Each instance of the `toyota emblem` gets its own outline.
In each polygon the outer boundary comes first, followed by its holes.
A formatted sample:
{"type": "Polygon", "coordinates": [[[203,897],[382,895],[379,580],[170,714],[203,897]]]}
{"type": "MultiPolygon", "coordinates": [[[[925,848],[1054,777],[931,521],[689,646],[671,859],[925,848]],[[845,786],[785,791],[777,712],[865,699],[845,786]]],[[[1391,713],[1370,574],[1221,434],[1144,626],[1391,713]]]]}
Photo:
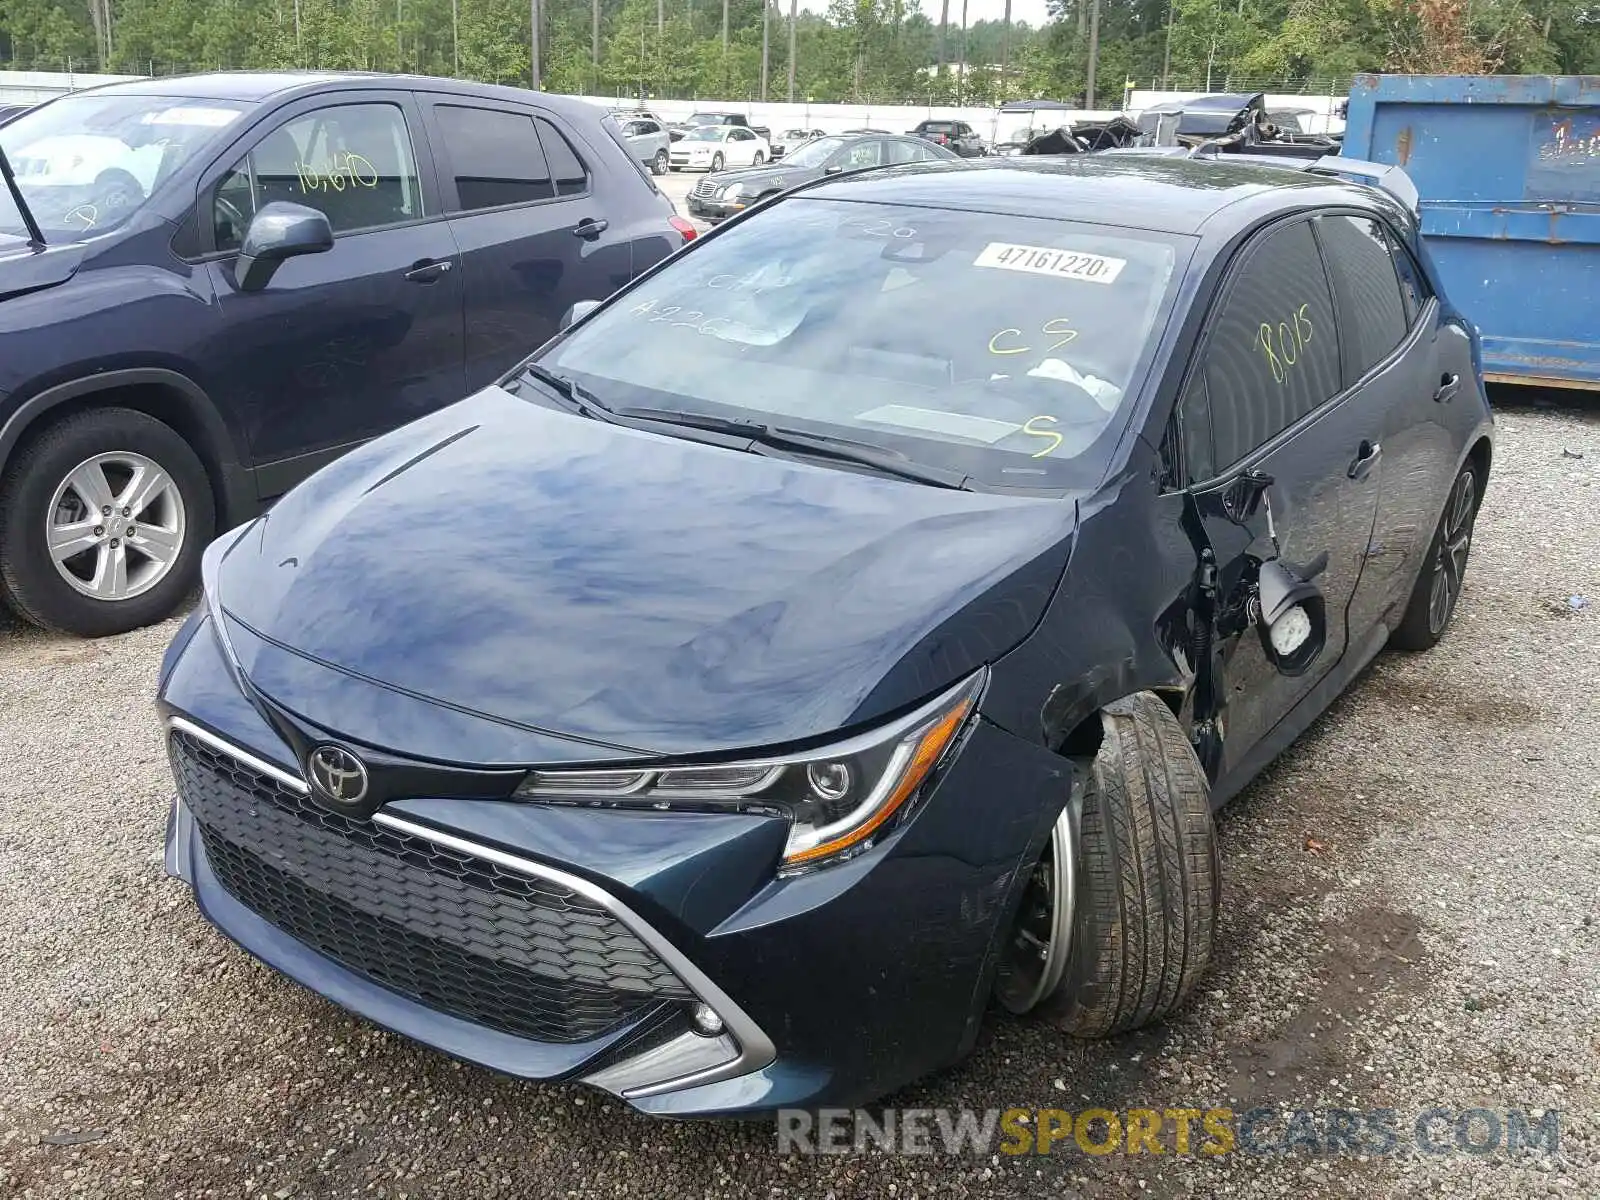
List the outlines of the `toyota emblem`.
{"type": "Polygon", "coordinates": [[[323,745],[312,751],[308,759],[308,772],[316,789],[329,800],[344,806],[357,806],[366,796],[369,784],[367,769],[360,759],[344,748],[333,745],[323,745]]]}

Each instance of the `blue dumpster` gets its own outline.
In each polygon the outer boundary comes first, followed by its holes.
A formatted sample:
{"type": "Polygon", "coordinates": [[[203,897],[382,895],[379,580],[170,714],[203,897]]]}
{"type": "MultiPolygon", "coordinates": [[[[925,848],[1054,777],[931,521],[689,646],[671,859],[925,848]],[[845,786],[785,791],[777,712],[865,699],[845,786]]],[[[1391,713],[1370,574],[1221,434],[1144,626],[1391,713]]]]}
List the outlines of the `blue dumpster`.
{"type": "Polygon", "coordinates": [[[1422,76],[1358,75],[1352,86],[1343,154],[1403,167],[1419,191],[1423,235],[1440,269],[1450,299],[1480,328],[1486,377],[1504,382],[1600,388],[1600,76],[1422,76]]]}

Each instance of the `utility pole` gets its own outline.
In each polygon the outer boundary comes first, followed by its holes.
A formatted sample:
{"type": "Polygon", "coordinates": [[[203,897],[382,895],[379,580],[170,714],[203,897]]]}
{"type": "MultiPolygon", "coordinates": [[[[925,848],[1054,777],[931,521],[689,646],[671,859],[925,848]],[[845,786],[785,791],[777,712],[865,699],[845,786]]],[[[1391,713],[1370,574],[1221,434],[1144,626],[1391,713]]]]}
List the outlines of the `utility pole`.
{"type": "Polygon", "coordinates": [[[729,41],[729,0],[723,0],[722,7],[722,28],[721,35],[722,57],[722,80],[724,93],[728,90],[728,63],[729,41]]]}
{"type": "Polygon", "coordinates": [[[938,68],[937,75],[942,78],[947,64],[947,32],[950,0],[942,0],[941,15],[938,39],[938,68]]]}
{"type": "Polygon", "coordinates": [[[396,52],[397,56],[396,67],[397,71],[403,70],[403,0],[396,0],[396,52]]]}
{"type": "Polygon", "coordinates": [[[541,0],[530,0],[531,90],[541,90],[542,75],[541,70],[541,46],[540,42],[541,8],[541,0]]]}
{"type": "Polygon", "coordinates": [[[791,104],[795,103],[796,81],[797,12],[798,0],[791,0],[789,19],[789,45],[787,71],[787,102],[791,104]]]}
{"type": "Polygon", "coordinates": [[[766,104],[768,97],[769,59],[769,19],[772,0],[762,0],[763,13],[762,26],[762,49],[760,75],[760,101],[766,104]]]}
{"type": "Polygon", "coordinates": [[[1012,0],[1005,0],[1001,50],[1000,105],[1004,105],[1007,95],[1007,85],[1009,69],[1009,45],[1011,33],[1011,20],[1012,0]]]}
{"type": "Polygon", "coordinates": [[[1174,0],[1169,0],[1161,87],[1163,91],[1169,90],[1170,65],[1173,29],[1175,17],[1175,7],[1174,0]]]}
{"type": "Polygon", "coordinates": [[[1089,42],[1086,77],[1085,106],[1091,110],[1095,108],[1096,74],[1098,51],[1098,38],[1100,7],[1100,0],[1093,0],[1090,12],[1089,42]]]}
{"type": "MultiPolygon", "coordinates": [[[[295,40],[296,44],[297,57],[299,56],[302,44],[301,37],[301,15],[300,0],[295,0],[294,7],[295,40]]],[[[297,62],[296,66],[304,66],[304,62],[297,62]]]]}
{"type": "Polygon", "coordinates": [[[459,0],[452,0],[452,29],[454,72],[458,77],[460,75],[459,10],[459,0]]]}
{"type": "Polygon", "coordinates": [[[958,66],[957,97],[957,106],[964,105],[967,65],[968,43],[968,0],[962,0],[961,19],[961,31],[960,54],[958,66]]]}
{"type": "MultiPolygon", "coordinates": [[[[591,52],[594,80],[594,89],[598,93],[600,54],[600,21],[601,11],[600,0],[592,0],[591,9],[591,52]]],[[[644,39],[641,25],[641,41],[644,39]]]]}

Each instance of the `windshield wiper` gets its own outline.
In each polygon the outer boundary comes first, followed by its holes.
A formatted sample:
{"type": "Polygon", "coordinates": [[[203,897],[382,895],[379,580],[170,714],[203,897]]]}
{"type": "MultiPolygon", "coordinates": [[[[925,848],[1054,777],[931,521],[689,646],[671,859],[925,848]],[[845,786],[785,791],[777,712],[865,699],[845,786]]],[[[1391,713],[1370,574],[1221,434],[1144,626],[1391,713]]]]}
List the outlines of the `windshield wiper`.
{"type": "Polygon", "coordinates": [[[537,363],[529,363],[523,367],[521,373],[534,379],[559,395],[582,416],[598,420],[608,420],[612,412],[587,390],[568,377],[553,371],[537,363]]]}
{"type": "Polygon", "coordinates": [[[754,445],[797,452],[831,460],[865,466],[883,474],[952,489],[966,489],[971,479],[965,473],[916,462],[902,453],[845,437],[816,433],[753,421],[671,409],[637,406],[611,410],[615,416],[678,425],[736,437],[748,438],[754,445]]]}
{"type": "Polygon", "coordinates": [[[30,242],[37,247],[43,247],[47,244],[41,230],[15,181],[12,169],[2,147],[0,147],[0,175],[22,219],[29,234],[30,242]]]}

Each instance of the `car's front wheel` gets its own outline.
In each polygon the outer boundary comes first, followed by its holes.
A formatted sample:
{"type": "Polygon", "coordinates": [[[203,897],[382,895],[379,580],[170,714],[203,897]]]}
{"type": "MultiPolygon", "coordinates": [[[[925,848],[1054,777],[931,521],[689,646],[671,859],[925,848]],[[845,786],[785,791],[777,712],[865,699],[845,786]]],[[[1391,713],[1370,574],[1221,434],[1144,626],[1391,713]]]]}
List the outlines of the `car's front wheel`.
{"type": "Polygon", "coordinates": [[[659,151],[652,161],[651,168],[654,175],[661,176],[667,173],[669,160],[667,151],[663,149],[659,151]]]}
{"type": "Polygon", "coordinates": [[[717,153],[712,159],[710,165],[710,173],[717,173],[722,171],[725,163],[724,157],[721,153],[717,153]]]}
{"type": "Polygon", "coordinates": [[[76,413],[47,428],[18,454],[0,482],[0,590],[17,613],[40,626],[80,636],[107,636],[150,624],[167,617],[197,583],[200,554],[214,532],[214,501],[205,468],[185,440],[169,426],[143,413],[123,408],[102,408],[76,413]]]}
{"type": "Polygon", "coordinates": [[[1469,461],[1456,476],[1401,622],[1389,642],[1397,649],[1415,651],[1430,649],[1441,639],[1452,618],[1459,599],[1469,556],[1476,516],[1482,497],[1477,465],[1469,461]]]}
{"type": "Polygon", "coordinates": [[[1158,697],[1145,691],[1110,704],[1101,712],[1102,738],[1082,795],[1081,813],[1064,812],[1053,830],[1051,842],[1031,875],[995,984],[998,998],[1014,1012],[1037,1010],[1071,1035],[1100,1038],[1164,1019],[1190,994],[1209,963],[1220,895],[1220,869],[1205,773],[1178,720],[1158,697]]]}

